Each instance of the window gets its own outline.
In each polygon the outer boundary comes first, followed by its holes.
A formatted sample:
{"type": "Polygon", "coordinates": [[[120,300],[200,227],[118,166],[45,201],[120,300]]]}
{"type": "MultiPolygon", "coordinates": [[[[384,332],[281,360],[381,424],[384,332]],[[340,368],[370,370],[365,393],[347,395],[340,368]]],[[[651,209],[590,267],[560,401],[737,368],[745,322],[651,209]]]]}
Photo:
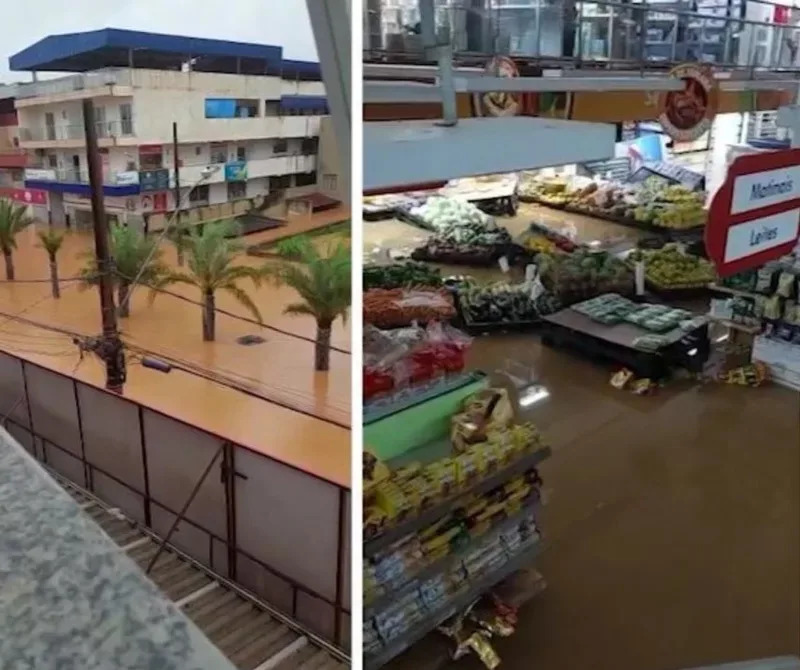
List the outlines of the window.
{"type": "Polygon", "coordinates": [[[291,175],[281,175],[279,176],[273,176],[269,177],[269,192],[285,189],[291,187],[291,175]]]}
{"type": "Polygon", "coordinates": [[[225,163],[227,162],[227,144],[225,143],[215,142],[210,144],[210,161],[212,164],[225,163]]]}
{"type": "Polygon", "coordinates": [[[255,99],[206,98],[205,103],[205,118],[252,118],[259,116],[259,100],[255,99]]]}
{"type": "Polygon", "coordinates": [[[54,113],[46,112],[45,116],[46,136],[47,140],[51,141],[55,140],[56,135],[55,126],[54,113]]]}
{"type": "Polygon", "coordinates": [[[273,154],[283,154],[287,153],[288,149],[288,143],[286,139],[278,139],[274,141],[273,150],[273,154]]]}
{"type": "Polygon", "coordinates": [[[137,171],[137,166],[135,161],[129,160],[126,164],[126,171],[132,172],[133,171],[137,171]]]}
{"type": "Polygon", "coordinates": [[[336,174],[324,174],[322,179],[323,187],[326,191],[336,191],[338,179],[336,174]]]}
{"type": "Polygon", "coordinates": [[[299,173],[295,174],[295,186],[299,187],[304,186],[308,186],[316,184],[316,173],[311,172],[309,173],[299,173]]]}
{"type": "Polygon", "coordinates": [[[281,111],[280,104],[280,100],[265,100],[265,116],[270,117],[279,116],[281,111]]]}
{"type": "Polygon", "coordinates": [[[246,182],[227,182],[228,201],[233,200],[244,198],[246,197],[246,182]]]}
{"type": "Polygon", "coordinates": [[[247,154],[246,147],[240,146],[236,146],[236,160],[242,162],[247,161],[247,154]]]}
{"type": "Polygon", "coordinates": [[[163,165],[163,155],[160,151],[159,153],[152,153],[140,154],[139,159],[139,163],[141,171],[162,169],[163,165]]]}
{"type": "Polygon", "coordinates": [[[207,204],[209,200],[209,186],[205,184],[204,185],[200,185],[191,190],[189,197],[189,202],[197,204],[207,204]]]}
{"type": "Polygon", "coordinates": [[[124,136],[128,136],[133,134],[132,107],[130,103],[124,103],[119,105],[120,123],[120,133],[124,136]]]}
{"type": "Polygon", "coordinates": [[[202,153],[202,147],[199,145],[195,147],[195,154],[196,156],[200,156],[202,153]]]}
{"type": "Polygon", "coordinates": [[[315,138],[303,138],[301,141],[301,155],[316,155],[318,152],[318,138],[314,137],[315,138]]]}
{"type": "Polygon", "coordinates": [[[58,164],[57,157],[56,155],[51,154],[47,156],[47,161],[48,167],[53,169],[57,168],[58,164]]]}

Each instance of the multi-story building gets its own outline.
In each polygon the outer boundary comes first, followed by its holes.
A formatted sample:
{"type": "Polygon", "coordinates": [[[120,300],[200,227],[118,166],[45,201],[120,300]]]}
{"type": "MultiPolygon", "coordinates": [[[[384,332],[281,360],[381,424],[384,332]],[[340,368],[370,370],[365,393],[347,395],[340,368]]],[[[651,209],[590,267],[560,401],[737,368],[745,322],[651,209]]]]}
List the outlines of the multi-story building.
{"type": "Polygon", "coordinates": [[[316,190],[320,124],[328,111],[318,63],[283,59],[281,47],[108,29],[87,33],[50,36],[10,58],[11,70],[33,72],[34,82],[17,86],[15,104],[19,127],[19,147],[27,152],[24,186],[48,192],[47,215],[55,224],[88,225],[90,218],[88,175],[82,107],[84,98],[92,99],[102,163],[105,203],[108,214],[144,224],[180,206],[198,220],[227,216],[275,202],[275,198],[295,196],[316,190]],[[76,73],[48,81],[36,81],[36,71],[64,71],[76,73]],[[176,148],[180,202],[176,202],[176,148]]]}
{"type": "Polygon", "coordinates": [[[12,85],[0,85],[0,197],[31,206],[46,206],[47,200],[47,193],[40,190],[26,189],[24,183],[24,170],[27,164],[27,154],[19,145],[19,129],[14,103],[17,87],[12,85]]]}

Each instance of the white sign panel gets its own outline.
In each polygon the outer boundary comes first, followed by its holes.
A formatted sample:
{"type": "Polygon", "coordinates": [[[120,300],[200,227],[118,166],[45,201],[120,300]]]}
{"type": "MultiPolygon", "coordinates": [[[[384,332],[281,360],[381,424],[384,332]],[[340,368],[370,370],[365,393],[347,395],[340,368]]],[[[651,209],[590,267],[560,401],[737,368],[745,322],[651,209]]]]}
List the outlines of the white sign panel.
{"type": "Polygon", "coordinates": [[[125,171],[123,172],[117,172],[114,178],[114,183],[117,185],[134,185],[139,183],[139,173],[136,171],[125,171]]]}
{"type": "Polygon", "coordinates": [[[726,263],[754,255],[797,239],[800,226],[800,209],[797,209],[753,220],[730,227],[728,231],[724,259],[726,263]]]}
{"type": "Polygon", "coordinates": [[[789,201],[800,197],[800,165],[739,176],[735,178],[731,208],[731,214],[736,214],[789,201]]]}
{"type": "Polygon", "coordinates": [[[43,169],[27,168],[24,173],[25,179],[34,180],[56,181],[56,171],[53,169],[43,169]]]}

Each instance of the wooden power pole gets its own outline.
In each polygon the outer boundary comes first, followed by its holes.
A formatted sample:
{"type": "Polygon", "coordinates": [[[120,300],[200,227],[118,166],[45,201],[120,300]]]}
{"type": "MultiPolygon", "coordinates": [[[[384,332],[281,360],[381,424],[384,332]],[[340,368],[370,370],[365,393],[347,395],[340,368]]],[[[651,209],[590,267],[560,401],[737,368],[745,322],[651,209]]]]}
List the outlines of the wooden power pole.
{"type": "Polygon", "coordinates": [[[182,225],[180,207],[181,203],[180,170],[180,162],[178,152],[178,137],[177,122],[173,122],[172,126],[173,142],[174,191],[175,209],[175,222],[176,224],[175,233],[177,237],[177,261],[179,266],[184,266],[184,249],[182,236],[185,234],[182,225]]]}
{"type": "Polygon", "coordinates": [[[124,352],[117,328],[116,308],[114,302],[112,271],[113,271],[109,248],[108,224],[104,207],[103,182],[100,156],[98,148],[94,109],[92,101],[86,98],[83,102],[83,115],[94,234],[95,248],[99,278],[99,289],[102,317],[102,335],[95,352],[106,364],[106,389],[118,393],[122,393],[126,377],[124,352]]]}

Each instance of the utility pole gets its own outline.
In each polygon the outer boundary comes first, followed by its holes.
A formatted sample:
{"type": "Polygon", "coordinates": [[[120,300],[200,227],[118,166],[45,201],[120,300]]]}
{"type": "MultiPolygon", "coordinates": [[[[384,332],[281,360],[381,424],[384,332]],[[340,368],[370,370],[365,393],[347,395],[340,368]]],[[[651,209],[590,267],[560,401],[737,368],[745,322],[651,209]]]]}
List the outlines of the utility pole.
{"type": "Polygon", "coordinates": [[[122,393],[126,377],[124,352],[117,328],[116,310],[113,296],[112,265],[109,249],[108,224],[105,213],[103,191],[101,161],[98,149],[94,109],[92,101],[86,98],[83,102],[83,114],[94,233],[95,247],[99,277],[99,288],[102,318],[102,337],[95,348],[95,352],[106,364],[106,389],[116,393],[122,393]]]}
{"type": "Polygon", "coordinates": [[[173,136],[173,157],[174,177],[175,181],[174,186],[174,197],[176,210],[175,214],[176,218],[176,227],[175,231],[177,236],[177,261],[179,266],[184,266],[183,239],[184,231],[182,226],[180,210],[181,198],[179,169],[180,163],[178,153],[178,139],[177,122],[173,122],[172,126],[173,136]]]}

